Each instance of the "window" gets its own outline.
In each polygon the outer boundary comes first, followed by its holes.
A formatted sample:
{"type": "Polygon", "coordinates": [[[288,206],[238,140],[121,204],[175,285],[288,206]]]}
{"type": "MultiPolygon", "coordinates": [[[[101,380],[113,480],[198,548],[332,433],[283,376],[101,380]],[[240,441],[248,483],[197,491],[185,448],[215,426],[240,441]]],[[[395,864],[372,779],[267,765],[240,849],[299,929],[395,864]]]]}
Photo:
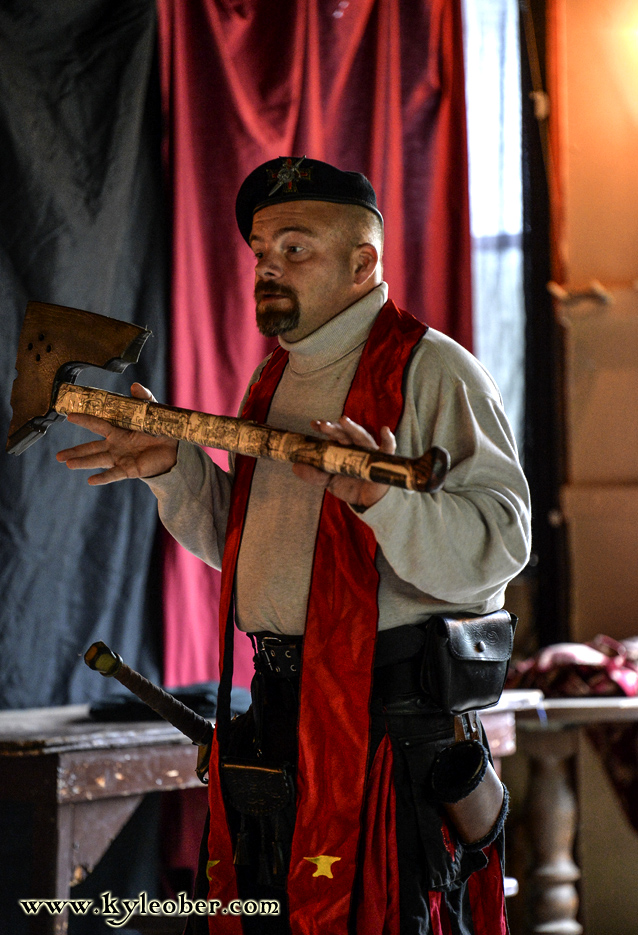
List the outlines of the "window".
{"type": "Polygon", "coordinates": [[[498,383],[520,449],[522,449],[524,390],[525,323],[523,285],[521,144],[521,99],[518,0],[463,0],[465,36],[466,89],[469,153],[475,353],[498,383]]]}

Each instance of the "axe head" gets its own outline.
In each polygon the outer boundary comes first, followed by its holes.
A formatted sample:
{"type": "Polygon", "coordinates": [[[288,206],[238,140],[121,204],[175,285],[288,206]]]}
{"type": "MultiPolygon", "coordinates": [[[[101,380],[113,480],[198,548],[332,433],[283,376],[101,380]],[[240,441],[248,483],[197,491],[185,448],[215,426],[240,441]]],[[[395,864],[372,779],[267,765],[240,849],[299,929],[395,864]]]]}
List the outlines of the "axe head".
{"type": "Polygon", "coordinates": [[[59,385],[63,382],[74,383],[82,369],[90,366],[117,372],[123,372],[129,363],[137,363],[142,347],[151,332],[136,325],[86,311],[39,302],[29,302],[20,336],[16,361],[17,375],[13,384],[11,403],[13,413],[6,449],[10,453],[19,455],[44,434],[51,423],[64,417],[55,412],[54,405],[59,385]]]}

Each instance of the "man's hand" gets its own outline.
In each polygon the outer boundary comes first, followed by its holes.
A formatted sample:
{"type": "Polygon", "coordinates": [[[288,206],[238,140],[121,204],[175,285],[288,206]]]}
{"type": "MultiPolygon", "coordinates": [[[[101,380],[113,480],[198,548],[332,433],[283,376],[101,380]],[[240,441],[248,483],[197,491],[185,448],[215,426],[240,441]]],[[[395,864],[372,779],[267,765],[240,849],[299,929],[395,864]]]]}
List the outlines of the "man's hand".
{"type": "MultiPolygon", "coordinates": [[[[106,484],[130,478],[150,477],[165,473],[173,467],[177,458],[177,441],[148,435],[141,432],[122,429],[96,417],[72,413],[67,420],[102,436],[103,440],[88,442],[59,452],[56,456],[59,462],[65,462],[71,470],[100,468],[105,470],[88,478],[88,483],[94,486],[106,484]]],[[[138,383],[133,383],[130,394],[135,398],[156,401],[150,391],[138,383]]]]}
{"type": "MultiPolygon", "coordinates": [[[[388,485],[363,480],[342,475],[329,474],[308,465],[294,463],[293,472],[300,478],[315,485],[325,487],[335,496],[355,506],[367,508],[380,500],[388,490],[388,485]]],[[[323,420],[312,420],[311,425],[314,430],[343,445],[350,446],[354,445],[373,450],[380,450],[386,454],[394,454],[396,450],[396,438],[387,426],[381,427],[380,444],[362,427],[355,423],[346,416],[342,416],[337,423],[323,420]]]]}

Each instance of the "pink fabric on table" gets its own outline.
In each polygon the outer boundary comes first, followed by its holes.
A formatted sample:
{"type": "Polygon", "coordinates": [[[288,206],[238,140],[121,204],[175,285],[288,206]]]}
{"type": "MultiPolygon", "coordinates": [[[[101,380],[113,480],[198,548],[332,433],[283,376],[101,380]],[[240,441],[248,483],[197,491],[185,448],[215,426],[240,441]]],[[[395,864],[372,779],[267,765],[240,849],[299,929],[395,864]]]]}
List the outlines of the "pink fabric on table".
{"type": "MultiPolygon", "coordinates": [[[[598,635],[588,644],[568,643],[554,644],[540,650],[534,657],[514,665],[508,675],[507,688],[533,688],[542,690],[546,697],[626,696],[631,697],[638,695],[638,637],[619,642],[605,635],[598,635]]],[[[603,763],[629,821],[638,832],[638,724],[605,723],[588,728],[587,733],[603,763]]]]}

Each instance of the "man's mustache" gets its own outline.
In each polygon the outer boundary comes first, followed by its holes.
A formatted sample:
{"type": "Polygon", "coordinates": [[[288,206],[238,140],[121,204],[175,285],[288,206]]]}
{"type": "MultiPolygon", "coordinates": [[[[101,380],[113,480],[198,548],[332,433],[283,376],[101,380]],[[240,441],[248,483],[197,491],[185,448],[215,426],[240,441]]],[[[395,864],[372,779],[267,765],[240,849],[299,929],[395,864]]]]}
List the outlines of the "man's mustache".
{"type": "Polygon", "coordinates": [[[284,285],[272,284],[261,281],[255,285],[254,294],[254,299],[259,300],[264,294],[273,295],[279,295],[293,299],[297,299],[297,294],[293,288],[284,285]]]}

